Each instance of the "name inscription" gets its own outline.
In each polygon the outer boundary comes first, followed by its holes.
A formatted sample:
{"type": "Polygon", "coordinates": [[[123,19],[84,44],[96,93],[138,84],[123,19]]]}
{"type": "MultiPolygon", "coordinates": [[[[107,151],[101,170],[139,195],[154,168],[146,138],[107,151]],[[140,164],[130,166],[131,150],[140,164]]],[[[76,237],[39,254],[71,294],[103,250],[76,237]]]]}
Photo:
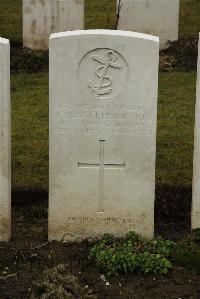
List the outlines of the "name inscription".
{"type": "Polygon", "coordinates": [[[150,114],[145,106],[133,106],[110,104],[80,104],[68,103],[55,108],[54,125],[54,133],[83,134],[96,134],[100,133],[116,135],[145,135],[150,136],[152,135],[150,114]]]}
{"type": "Polygon", "coordinates": [[[134,220],[130,218],[124,218],[118,217],[120,218],[108,217],[103,217],[105,218],[97,217],[68,217],[67,220],[68,222],[73,223],[89,222],[90,223],[105,223],[120,224],[118,223],[124,224],[122,223],[130,224],[134,224],[134,220]]]}

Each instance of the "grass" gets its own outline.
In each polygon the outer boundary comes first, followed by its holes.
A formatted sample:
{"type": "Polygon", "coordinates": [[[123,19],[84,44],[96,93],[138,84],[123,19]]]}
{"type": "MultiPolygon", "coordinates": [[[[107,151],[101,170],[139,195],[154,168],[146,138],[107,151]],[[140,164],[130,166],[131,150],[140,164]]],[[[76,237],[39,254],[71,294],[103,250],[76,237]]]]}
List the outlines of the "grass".
{"type": "Polygon", "coordinates": [[[48,73],[40,73],[38,74],[23,74],[13,75],[11,79],[12,95],[12,184],[13,190],[20,191],[18,190],[33,191],[48,191],[48,73]]]}
{"type": "Polygon", "coordinates": [[[12,43],[15,42],[22,42],[22,0],[1,0],[0,3],[0,36],[6,38],[10,39],[12,43]]]}
{"type": "Polygon", "coordinates": [[[180,15],[179,30],[179,34],[180,38],[184,38],[198,35],[200,31],[200,20],[199,16],[200,12],[200,1],[198,0],[180,0],[180,15]]]}
{"type": "Polygon", "coordinates": [[[181,186],[186,187],[191,186],[192,176],[193,143],[194,112],[196,85],[196,72],[173,72],[171,73],[160,73],[159,80],[158,118],[157,150],[157,184],[172,186],[181,186]]]}
{"type": "Polygon", "coordinates": [[[116,25],[117,21],[116,16],[116,7],[115,5],[116,1],[114,0],[85,0],[85,27],[88,29],[116,29],[116,25]]]}
{"type": "MultiPolygon", "coordinates": [[[[12,95],[12,182],[13,190],[18,191],[48,191],[48,73],[44,73],[30,74],[23,73],[19,74],[13,74],[11,79],[12,95]]],[[[194,111],[196,76],[195,72],[169,72],[167,73],[160,73],[159,90],[158,119],[157,150],[156,178],[157,184],[161,185],[186,187],[191,186],[192,174],[193,139],[194,111]]],[[[22,17],[21,13],[22,7],[21,0],[2,0],[0,3],[0,36],[10,38],[12,43],[22,43],[22,17]]],[[[86,0],[85,10],[86,14],[86,28],[115,28],[116,24],[115,7],[115,0],[86,0]]],[[[197,35],[200,30],[200,20],[199,16],[200,8],[200,0],[180,0],[180,37],[185,37],[197,35]]],[[[31,59],[30,63],[35,63],[31,59]]]]}

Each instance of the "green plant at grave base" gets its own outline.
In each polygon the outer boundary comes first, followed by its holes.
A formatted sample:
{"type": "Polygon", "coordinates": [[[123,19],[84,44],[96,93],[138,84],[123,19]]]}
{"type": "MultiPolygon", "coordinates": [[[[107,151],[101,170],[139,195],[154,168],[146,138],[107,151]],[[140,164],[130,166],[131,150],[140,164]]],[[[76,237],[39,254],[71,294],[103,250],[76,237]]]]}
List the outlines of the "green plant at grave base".
{"type": "Polygon", "coordinates": [[[175,250],[173,259],[178,265],[183,266],[194,272],[196,274],[200,274],[200,229],[199,229],[192,231],[192,234],[183,239],[178,242],[175,250]]]}
{"type": "Polygon", "coordinates": [[[193,230],[193,241],[194,241],[198,243],[199,243],[200,246],[200,228],[197,229],[193,230]]]}
{"type": "Polygon", "coordinates": [[[89,258],[95,261],[96,265],[104,272],[109,276],[113,275],[117,275],[120,273],[124,273],[139,272],[147,274],[149,273],[158,274],[166,274],[171,267],[172,269],[172,265],[169,259],[176,244],[168,240],[164,240],[160,237],[156,238],[152,240],[148,240],[138,235],[133,232],[129,232],[124,238],[117,239],[109,235],[105,235],[99,242],[92,247],[90,251],[89,258]]]}

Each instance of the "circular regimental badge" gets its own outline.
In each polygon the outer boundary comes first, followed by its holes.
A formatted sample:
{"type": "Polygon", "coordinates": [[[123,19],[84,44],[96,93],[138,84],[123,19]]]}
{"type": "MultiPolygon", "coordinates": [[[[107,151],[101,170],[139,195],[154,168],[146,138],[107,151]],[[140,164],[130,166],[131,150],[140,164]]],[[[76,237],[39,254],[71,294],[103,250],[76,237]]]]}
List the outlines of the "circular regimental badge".
{"type": "Polygon", "coordinates": [[[91,51],[84,56],[81,61],[79,65],[79,75],[80,85],[83,90],[94,97],[98,99],[105,99],[112,98],[118,95],[122,92],[125,87],[128,80],[128,65],[124,57],[120,54],[114,50],[105,48],[99,48],[91,51]]]}

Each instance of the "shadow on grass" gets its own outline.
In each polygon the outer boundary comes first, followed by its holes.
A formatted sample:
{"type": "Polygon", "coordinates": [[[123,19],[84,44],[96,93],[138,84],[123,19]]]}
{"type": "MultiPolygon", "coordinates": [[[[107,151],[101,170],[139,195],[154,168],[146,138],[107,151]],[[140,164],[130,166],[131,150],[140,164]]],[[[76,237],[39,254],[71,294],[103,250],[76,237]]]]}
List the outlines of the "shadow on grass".
{"type": "Polygon", "coordinates": [[[22,44],[18,42],[12,42],[11,45],[11,72],[14,73],[31,73],[44,72],[48,71],[49,67],[49,51],[37,51],[26,48],[23,48],[22,44]]]}
{"type": "Polygon", "coordinates": [[[173,239],[177,239],[181,237],[190,231],[191,223],[191,212],[192,190],[190,187],[177,187],[161,186],[157,186],[156,189],[155,215],[155,231],[156,235],[161,235],[166,238],[173,239]]]}
{"type": "Polygon", "coordinates": [[[12,206],[22,206],[27,207],[27,206],[35,204],[37,207],[37,205],[41,205],[41,200],[44,205],[48,206],[48,193],[45,191],[40,190],[36,191],[14,190],[12,192],[12,206]]]}

